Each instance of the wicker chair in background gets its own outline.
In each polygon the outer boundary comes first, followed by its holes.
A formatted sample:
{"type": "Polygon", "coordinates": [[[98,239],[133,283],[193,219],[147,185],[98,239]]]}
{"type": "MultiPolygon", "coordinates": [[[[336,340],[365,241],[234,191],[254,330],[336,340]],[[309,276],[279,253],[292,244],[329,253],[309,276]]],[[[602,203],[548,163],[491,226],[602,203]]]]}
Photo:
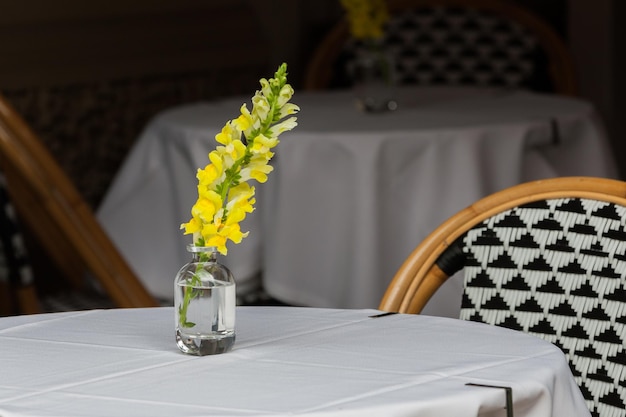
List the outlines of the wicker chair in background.
{"type": "Polygon", "coordinates": [[[394,277],[379,306],[380,310],[407,313],[419,313],[436,290],[456,272],[464,268],[464,285],[460,318],[506,327],[536,335],[559,346],[564,352],[593,416],[614,417],[626,415],[626,183],[617,180],[583,177],[564,177],[521,184],[485,197],[452,217],[432,232],[409,256],[394,277]]]}
{"type": "MultiPolygon", "coordinates": [[[[386,29],[384,44],[394,58],[398,84],[493,86],[511,88],[521,88],[570,95],[577,95],[577,82],[572,59],[563,41],[550,26],[529,11],[507,0],[387,0],[391,17],[386,29]]],[[[342,19],[334,26],[314,52],[305,73],[304,87],[309,90],[319,90],[350,85],[348,69],[363,45],[351,39],[346,19],[342,19]]]]}
{"type": "MultiPolygon", "coordinates": [[[[6,181],[7,194],[23,226],[30,230],[66,278],[78,289],[88,288],[86,276],[89,272],[115,307],[141,307],[156,306],[157,302],[147,291],[109,239],[76,189],[51,155],[24,121],[4,98],[0,95],[0,168],[6,181]]],[[[3,283],[5,301],[10,298],[6,293],[10,291],[16,301],[13,314],[41,312],[39,295],[27,275],[3,283]],[[6,288],[10,285],[19,285],[19,288],[6,288]]]]}

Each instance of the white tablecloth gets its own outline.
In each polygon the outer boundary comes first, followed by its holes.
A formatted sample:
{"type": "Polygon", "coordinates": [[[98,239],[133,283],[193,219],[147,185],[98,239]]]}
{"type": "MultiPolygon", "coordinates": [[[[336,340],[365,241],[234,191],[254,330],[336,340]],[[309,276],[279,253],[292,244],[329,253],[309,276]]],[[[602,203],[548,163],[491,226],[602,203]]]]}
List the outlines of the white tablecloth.
{"type": "MultiPolygon", "coordinates": [[[[232,269],[241,289],[263,270],[265,287],[272,296],[295,305],[342,308],[375,308],[398,267],[415,246],[445,219],[483,196],[524,181],[557,176],[580,175],[615,177],[616,173],[604,133],[589,103],[569,98],[510,91],[438,88],[402,90],[399,111],[383,114],[365,114],[355,110],[350,92],[296,93],[293,101],[301,106],[298,128],[282,136],[268,183],[257,186],[258,210],[251,214],[243,228],[251,232],[241,245],[231,245],[225,263],[232,269]]],[[[173,276],[190,257],[185,251],[190,238],[182,235],[178,225],[188,220],[190,209],[197,196],[195,170],[206,165],[208,152],[215,147],[214,137],[226,121],[235,117],[245,98],[209,103],[200,103],[173,109],[157,116],[146,128],[119,173],[98,212],[99,219],[149,290],[161,298],[172,298],[173,276]]],[[[457,316],[461,283],[450,281],[427,307],[426,313],[457,316]]]]}
{"type": "Polygon", "coordinates": [[[373,318],[375,310],[335,310],[282,307],[244,307],[237,310],[237,340],[233,351],[222,355],[199,357],[186,356],[178,351],[174,339],[174,317],[172,308],[109,310],[0,318],[0,415],[4,417],[48,417],[283,416],[292,415],[353,417],[425,417],[504,416],[505,394],[503,389],[472,386],[467,383],[511,387],[515,417],[566,417],[589,416],[581,394],[573,379],[563,355],[555,346],[529,335],[487,325],[445,318],[411,315],[395,315],[373,318]]]}

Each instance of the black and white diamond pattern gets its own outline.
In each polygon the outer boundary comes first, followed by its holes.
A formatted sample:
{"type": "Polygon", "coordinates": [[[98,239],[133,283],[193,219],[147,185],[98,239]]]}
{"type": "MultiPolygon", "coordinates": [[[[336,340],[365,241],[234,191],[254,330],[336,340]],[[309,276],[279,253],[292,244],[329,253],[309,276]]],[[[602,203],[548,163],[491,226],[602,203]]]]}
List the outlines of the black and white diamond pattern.
{"type": "Polygon", "coordinates": [[[22,234],[19,229],[14,208],[9,198],[6,188],[6,181],[4,175],[0,172],[0,280],[8,286],[26,286],[33,283],[33,275],[31,267],[22,234]]]}
{"type": "Polygon", "coordinates": [[[469,231],[464,238],[464,248],[467,258],[461,318],[512,328],[534,334],[559,346],[564,352],[593,416],[612,417],[626,417],[626,208],[611,203],[582,199],[553,199],[517,207],[489,218],[469,231]]]}
{"type": "MultiPolygon", "coordinates": [[[[384,43],[387,50],[394,59],[397,84],[499,86],[512,88],[521,87],[549,90],[546,79],[540,80],[536,70],[542,59],[536,38],[527,30],[516,23],[486,12],[468,8],[444,6],[425,6],[393,15],[387,25],[384,43]]],[[[350,40],[345,47],[344,60],[348,71],[364,46],[357,41],[350,40]]]]}

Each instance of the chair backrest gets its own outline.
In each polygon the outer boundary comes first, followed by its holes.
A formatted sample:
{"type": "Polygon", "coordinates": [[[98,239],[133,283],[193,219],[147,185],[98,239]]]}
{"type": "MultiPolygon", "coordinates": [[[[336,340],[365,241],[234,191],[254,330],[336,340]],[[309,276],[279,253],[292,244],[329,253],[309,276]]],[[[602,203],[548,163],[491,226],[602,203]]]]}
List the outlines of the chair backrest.
{"type": "MultiPolygon", "coordinates": [[[[551,27],[527,10],[505,0],[389,0],[390,20],[386,27],[384,45],[395,61],[397,84],[498,86],[513,88],[523,88],[572,95],[577,94],[577,83],[572,59],[562,40],[551,27]]],[[[315,51],[305,74],[304,88],[312,90],[349,86],[350,78],[347,72],[363,44],[350,38],[348,23],[343,19],[334,26],[315,51]]]]}
{"type": "Polygon", "coordinates": [[[583,177],[569,177],[543,180],[522,184],[488,196],[453,216],[430,234],[408,257],[395,276],[379,306],[380,310],[419,313],[432,295],[447,278],[464,267],[464,289],[461,304],[461,318],[520,330],[547,340],[562,348],[593,416],[626,416],[626,183],[617,180],[583,177]]]}
{"type": "Polygon", "coordinates": [[[0,169],[6,178],[7,189],[21,221],[35,236],[63,273],[77,286],[84,285],[87,273],[91,273],[101,287],[118,307],[140,307],[157,306],[156,302],[138,279],[112,243],[72,183],[34,133],[6,100],[0,95],[0,169]]]}

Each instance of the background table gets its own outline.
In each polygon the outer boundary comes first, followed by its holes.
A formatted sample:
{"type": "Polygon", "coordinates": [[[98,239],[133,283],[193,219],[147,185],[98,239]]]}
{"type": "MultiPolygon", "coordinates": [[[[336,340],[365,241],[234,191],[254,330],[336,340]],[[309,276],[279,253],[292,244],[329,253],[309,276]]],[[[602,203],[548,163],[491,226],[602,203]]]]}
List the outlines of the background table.
{"type": "Polygon", "coordinates": [[[187,356],[179,352],[174,342],[174,316],[172,308],[106,310],[0,318],[0,415],[7,417],[54,416],[72,417],[249,416],[385,416],[451,417],[504,415],[505,393],[503,389],[472,386],[467,383],[511,387],[516,417],[566,417],[589,416],[580,391],[574,382],[563,354],[553,345],[526,334],[488,325],[445,318],[411,315],[374,316],[381,312],[373,310],[335,310],[282,307],[244,307],[237,310],[237,340],[233,351],[222,355],[199,357],[187,356]]]}
{"type": "MultiPolygon", "coordinates": [[[[231,245],[225,263],[231,268],[243,293],[263,271],[265,288],[273,297],[297,305],[343,308],[376,307],[388,283],[406,256],[433,229],[450,216],[485,195],[528,180],[558,176],[579,175],[615,177],[616,172],[602,128],[590,104],[576,99],[513,91],[437,88],[401,89],[399,111],[383,114],[364,114],[354,108],[351,92],[296,93],[293,101],[301,106],[298,128],[283,135],[274,162],[276,168],[267,183],[257,187],[258,211],[251,214],[243,228],[251,234],[241,245],[231,245]]],[[[161,113],[148,125],[120,171],[98,212],[99,219],[150,291],[161,298],[172,298],[172,281],[177,269],[190,258],[185,249],[190,240],[179,231],[179,224],[188,220],[191,206],[197,197],[195,171],[208,163],[207,153],[215,147],[214,138],[226,121],[237,116],[240,105],[250,99],[242,98],[210,103],[197,103],[161,113]]],[[[450,280],[427,307],[426,313],[458,316],[460,283],[450,280]]]]}

